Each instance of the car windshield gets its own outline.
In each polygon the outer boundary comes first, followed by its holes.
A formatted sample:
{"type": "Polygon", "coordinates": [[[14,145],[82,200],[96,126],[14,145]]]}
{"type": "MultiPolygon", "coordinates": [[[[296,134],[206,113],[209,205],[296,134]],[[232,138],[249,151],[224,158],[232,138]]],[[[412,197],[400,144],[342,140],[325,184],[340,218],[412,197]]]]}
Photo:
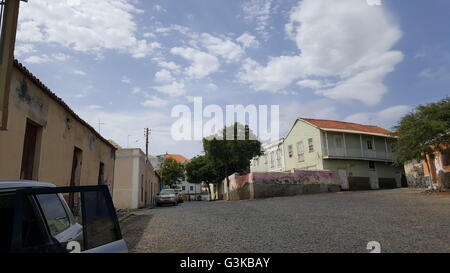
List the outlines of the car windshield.
{"type": "Polygon", "coordinates": [[[175,191],[171,189],[164,189],[166,190],[162,190],[160,193],[160,195],[166,195],[175,194],[175,191]]]}

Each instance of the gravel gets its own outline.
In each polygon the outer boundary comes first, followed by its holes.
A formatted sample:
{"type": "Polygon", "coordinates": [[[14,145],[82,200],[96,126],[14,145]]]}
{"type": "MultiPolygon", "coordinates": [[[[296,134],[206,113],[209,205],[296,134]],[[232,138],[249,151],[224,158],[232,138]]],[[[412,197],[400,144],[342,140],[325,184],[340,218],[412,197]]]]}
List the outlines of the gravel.
{"type": "Polygon", "coordinates": [[[121,222],[122,232],[131,252],[184,253],[210,252],[214,253],[259,252],[369,252],[366,248],[368,241],[376,241],[380,243],[382,252],[450,252],[450,196],[440,196],[423,194],[412,189],[387,190],[331,193],[241,201],[187,202],[175,207],[170,206],[133,212],[121,222]]]}

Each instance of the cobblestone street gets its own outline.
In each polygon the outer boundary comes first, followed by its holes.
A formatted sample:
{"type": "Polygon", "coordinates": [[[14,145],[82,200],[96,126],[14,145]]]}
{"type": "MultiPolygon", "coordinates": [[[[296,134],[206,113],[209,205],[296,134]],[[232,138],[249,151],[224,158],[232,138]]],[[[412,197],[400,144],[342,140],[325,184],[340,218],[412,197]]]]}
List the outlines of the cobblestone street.
{"type": "Polygon", "coordinates": [[[331,193],[235,202],[218,201],[212,202],[185,202],[175,207],[167,206],[133,212],[122,218],[121,224],[123,233],[131,252],[311,252],[368,252],[366,246],[369,241],[378,241],[381,245],[381,252],[450,252],[450,195],[425,194],[411,189],[387,190],[331,193]]]}

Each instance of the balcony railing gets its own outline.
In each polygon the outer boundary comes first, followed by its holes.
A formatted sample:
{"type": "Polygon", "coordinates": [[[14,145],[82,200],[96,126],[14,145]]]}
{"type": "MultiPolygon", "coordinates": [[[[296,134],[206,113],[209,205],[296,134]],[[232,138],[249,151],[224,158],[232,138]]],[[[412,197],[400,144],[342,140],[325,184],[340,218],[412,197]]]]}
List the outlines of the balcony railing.
{"type": "Polygon", "coordinates": [[[325,147],[324,152],[324,158],[351,158],[369,160],[374,160],[391,161],[393,160],[393,156],[392,152],[380,151],[374,150],[370,150],[366,149],[361,151],[361,149],[354,149],[346,148],[348,149],[340,148],[329,148],[328,151],[325,147]]]}

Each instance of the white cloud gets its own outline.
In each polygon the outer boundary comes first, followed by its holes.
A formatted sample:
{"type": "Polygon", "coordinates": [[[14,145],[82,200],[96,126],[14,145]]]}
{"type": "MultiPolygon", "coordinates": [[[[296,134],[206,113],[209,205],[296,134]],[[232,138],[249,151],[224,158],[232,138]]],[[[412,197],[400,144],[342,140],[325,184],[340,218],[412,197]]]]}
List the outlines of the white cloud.
{"type": "Polygon", "coordinates": [[[132,94],[137,94],[141,92],[141,89],[138,87],[134,87],[132,91],[132,94]]]}
{"type": "Polygon", "coordinates": [[[99,110],[103,108],[104,107],[97,105],[94,104],[87,106],[87,109],[92,110],[99,110]]]}
{"type": "Polygon", "coordinates": [[[165,85],[161,86],[158,86],[152,87],[156,90],[161,93],[166,94],[172,97],[176,97],[183,96],[186,92],[184,83],[175,81],[170,84],[165,85]]]}
{"type": "Polygon", "coordinates": [[[228,62],[234,62],[239,60],[244,53],[241,47],[237,44],[228,39],[222,39],[211,35],[204,32],[201,36],[201,40],[202,46],[208,50],[208,52],[216,56],[220,56],[228,62]]]}
{"type": "Polygon", "coordinates": [[[168,11],[161,6],[162,5],[157,4],[155,6],[154,4],[154,9],[159,12],[166,12],[168,11]]]}
{"type": "Polygon", "coordinates": [[[323,81],[317,80],[313,80],[305,79],[307,80],[302,80],[298,82],[297,83],[298,86],[306,88],[315,89],[320,89],[326,87],[330,87],[334,85],[323,81]]]}
{"type": "Polygon", "coordinates": [[[16,45],[14,51],[15,56],[20,57],[23,55],[32,53],[36,52],[36,51],[33,44],[21,43],[20,43],[16,45]]]}
{"type": "Polygon", "coordinates": [[[146,107],[164,107],[168,105],[170,101],[162,99],[156,96],[152,96],[140,104],[146,107]]]}
{"type": "Polygon", "coordinates": [[[171,54],[178,55],[192,62],[192,63],[189,67],[185,69],[185,74],[192,78],[201,79],[219,70],[219,61],[217,57],[208,53],[198,50],[191,48],[176,47],[171,49],[171,54]]]}
{"type": "Polygon", "coordinates": [[[256,26],[255,30],[263,37],[263,39],[267,40],[269,36],[269,33],[267,29],[269,25],[269,21],[271,16],[271,12],[273,7],[273,0],[249,0],[251,1],[246,1],[242,7],[245,19],[250,22],[255,22],[256,26]]]}
{"type": "Polygon", "coordinates": [[[257,48],[259,47],[259,43],[255,36],[252,35],[246,32],[247,33],[244,33],[236,39],[236,41],[242,44],[244,48],[257,48]]]}
{"type": "Polygon", "coordinates": [[[158,60],[158,65],[163,68],[165,68],[171,70],[178,71],[180,68],[181,67],[177,64],[173,62],[159,61],[158,60]]]}
{"type": "Polygon", "coordinates": [[[54,53],[53,55],[52,53],[52,58],[58,61],[65,61],[69,59],[70,57],[69,55],[62,53],[54,53]]]}
{"type": "Polygon", "coordinates": [[[25,59],[24,62],[31,64],[40,64],[50,62],[51,60],[49,56],[44,54],[45,55],[37,56],[31,56],[25,59]]]}
{"type": "Polygon", "coordinates": [[[218,86],[217,85],[213,83],[210,83],[207,85],[208,89],[213,90],[217,90],[218,88],[218,86]]]}
{"type": "Polygon", "coordinates": [[[131,82],[131,79],[129,77],[125,76],[123,76],[121,80],[121,82],[128,84],[132,83],[131,82]]]}
{"type": "Polygon", "coordinates": [[[172,76],[171,72],[165,69],[163,69],[155,73],[155,81],[160,82],[171,82],[175,80],[176,79],[172,76]]]}
{"type": "Polygon", "coordinates": [[[304,0],[295,8],[291,12],[288,22],[285,27],[287,34],[296,43],[301,54],[294,56],[283,56],[271,58],[265,67],[250,59],[245,62],[239,76],[241,81],[248,84],[256,90],[262,90],[278,92],[289,86],[295,80],[307,80],[311,78],[328,81],[335,87],[317,91],[317,93],[335,99],[356,99],[370,105],[378,103],[387,89],[383,82],[386,75],[393,71],[395,66],[402,60],[403,56],[401,52],[392,50],[393,46],[398,42],[401,36],[401,32],[398,27],[391,19],[382,6],[369,6],[364,1],[354,0],[341,1],[325,0],[304,0]]]}
{"type": "Polygon", "coordinates": [[[55,43],[77,51],[98,53],[106,49],[112,49],[127,52],[135,58],[141,58],[147,56],[158,44],[150,44],[145,40],[139,40],[136,35],[137,31],[137,27],[133,17],[135,13],[142,13],[126,0],[98,0],[94,1],[86,0],[67,0],[63,1],[43,0],[39,1],[29,1],[19,14],[19,20],[17,40],[25,42],[55,43]]]}
{"type": "Polygon", "coordinates": [[[353,114],[345,118],[345,121],[363,124],[380,126],[388,129],[396,125],[399,119],[411,111],[412,107],[405,105],[398,105],[391,107],[387,108],[378,112],[366,112],[353,114]]]}
{"type": "Polygon", "coordinates": [[[431,80],[435,80],[448,79],[450,78],[450,70],[442,66],[438,66],[440,67],[428,68],[427,68],[421,71],[419,74],[420,77],[423,78],[431,80]]]}
{"type": "Polygon", "coordinates": [[[295,101],[287,104],[280,107],[280,129],[282,133],[286,133],[291,127],[296,119],[300,117],[308,118],[330,119],[335,120],[339,118],[336,112],[336,107],[331,103],[329,99],[320,99],[307,102],[297,102],[295,101]]]}
{"type": "Polygon", "coordinates": [[[84,76],[86,75],[86,72],[83,71],[78,69],[74,69],[73,72],[73,73],[77,75],[84,76]]]}

